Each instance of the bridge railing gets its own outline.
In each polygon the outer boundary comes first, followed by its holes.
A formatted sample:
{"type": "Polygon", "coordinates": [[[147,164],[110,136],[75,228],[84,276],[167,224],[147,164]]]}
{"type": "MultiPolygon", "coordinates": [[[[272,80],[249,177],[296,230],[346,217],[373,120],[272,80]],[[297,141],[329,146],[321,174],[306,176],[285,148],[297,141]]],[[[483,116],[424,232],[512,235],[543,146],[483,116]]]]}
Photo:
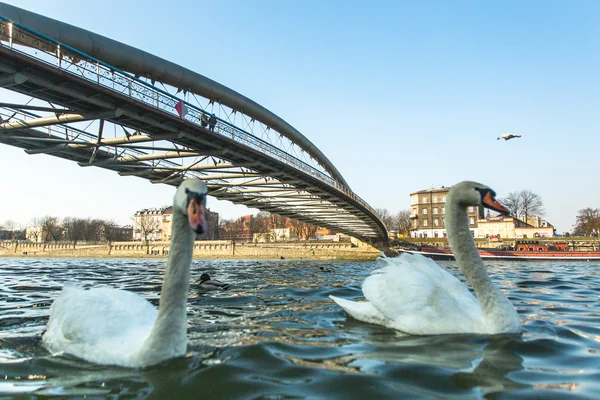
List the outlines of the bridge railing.
{"type": "Polygon", "coordinates": [[[211,130],[235,141],[264,153],[314,177],[345,194],[370,211],[373,215],[377,215],[373,208],[351,190],[334,179],[290,154],[203,109],[185,101],[130,74],[43,34],[35,31],[0,14],[0,46],[3,41],[14,51],[56,67],[157,109],[163,112],[180,117],[202,128],[211,130]],[[39,50],[32,53],[16,47],[18,45],[39,50]],[[177,105],[181,106],[181,113],[177,109],[177,105]]]}

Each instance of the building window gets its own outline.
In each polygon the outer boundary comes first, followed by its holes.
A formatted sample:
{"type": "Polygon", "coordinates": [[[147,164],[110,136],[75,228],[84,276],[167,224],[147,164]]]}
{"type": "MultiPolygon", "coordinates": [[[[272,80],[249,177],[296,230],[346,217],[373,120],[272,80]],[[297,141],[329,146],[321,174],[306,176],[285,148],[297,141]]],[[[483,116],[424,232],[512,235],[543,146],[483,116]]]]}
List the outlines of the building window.
{"type": "Polygon", "coordinates": [[[442,202],[445,203],[446,201],[446,196],[442,196],[442,202]]]}
{"type": "Polygon", "coordinates": [[[438,197],[436,196],[434,196],[432,201],[433,203],[437,203],[438,201],[438,197]]]}
{"type": "Polygon", "coordinates": [[[438,209],[439,208],[435,207],[433,209],[433,214],[438,214],[438,209]]]}
{"type": "Polygon", "coordinates": [[[470,212],[474,212],[474,207],[473,206],[469,206],[468,211],[470,212]]]}
{"type": "Polygon", "coordinates": [[[422,220],[422,222],[423,226],[427,226],[428,225],[428,221],[426,220],[422,220]]]}
{"type": "Polygon", "coordinates": [[[436,217],[433,221],[433,225],[435,226],[439,226],[439,219],[437,218],[436,217]]]}
{"type": "Polygon", "coordinates": [[[427,215],[427,208],[422,208],[421,212],[423,216],[424,215],[427,215]]]}
{"type": "Polygon", "coordinates": [[[442,207],[441,210],[442,210],[442,214],[445,214],[445,207],[442,207]]]}
{"type": "Polygon", "coordinates": [[[469,217],[469,223],[470,225],[474,225],[475,223],[475,218],[473,217],[469,217]]]}
{"type": "Polygon", "coordinates": [[[424,204],[428,203],[427,202],[427,198],[425,197],[421,199],[421,202],[424,204]]]}

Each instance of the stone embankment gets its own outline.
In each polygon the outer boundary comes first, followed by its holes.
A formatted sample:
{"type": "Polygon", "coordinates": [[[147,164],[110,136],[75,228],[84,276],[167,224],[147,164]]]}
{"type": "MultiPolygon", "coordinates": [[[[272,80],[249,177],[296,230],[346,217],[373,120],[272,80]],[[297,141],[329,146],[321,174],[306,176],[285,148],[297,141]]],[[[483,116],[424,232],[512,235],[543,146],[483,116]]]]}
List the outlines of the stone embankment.
{"type": "MultiPolygon", "coordinates": [[[[228,241],[196,241],[194,247],[194,257],[199,258],[271,259],[354,259],[361,260],[374,259],[382,253],[376,248],[364,243],[355,244],[348,242],[310,242],[243,243],[228,241]]],[[[169,250],[170,242],[150,242],[147,246],[142,242],[114,242],[110,244],[60,243],[2,242],[0,246],[0,256],[9,257],[151,257],[167,257],[169,250]]]]}

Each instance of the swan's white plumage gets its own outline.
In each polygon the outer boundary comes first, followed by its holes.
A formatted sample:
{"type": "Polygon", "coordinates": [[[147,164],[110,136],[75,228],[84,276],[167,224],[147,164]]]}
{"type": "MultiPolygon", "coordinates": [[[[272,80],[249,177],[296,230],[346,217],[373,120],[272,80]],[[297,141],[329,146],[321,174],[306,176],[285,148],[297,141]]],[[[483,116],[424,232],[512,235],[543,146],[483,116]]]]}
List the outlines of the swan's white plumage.
{"type": "Polygon", "coordinates": [[[136,356],[153,328],[158,313],[155,307],[143,297],[131,292],[110,288],[94,288],[86,290],[68,283],[51,306],[51,315],[44,338],[44,345],[52,352],[62,352],[75,355],[94,363],[103,364],[116,364],[126,366],[136,366],[138,362],[136,356]]]}
{"type": "Polygon", "coordinates": [[[362,288],[367,302],[354,302],[331,296],[332,299],[354,318],[366,322],[379,324],[411,334],[437,334],[473,332],[478,333],[487,333],[487,326],[479,303],[466,286],[451,274],[426,257],[406,253],[396,258],[379,258],[378,262],[382,267],[374,271],[364,282],[362,288]],[[375,322],[378,318],[384,323],[375,322]],[[379,314],[379,318],[373,316],[379,314]]]}
{"type": "Polygon", "coordinates": [[[466,210],[467,206],[484,205],[504,212],[504,207],[495,200],[495,194],[490,188],[475,182],[464,181],[458,184],[449,191],[446,206],[446,225],[449,241],[463,273],[472,286],[477,296],[476,298],[464,284],[433,261],[420,255],[405,253],[397,258],[378,258],[381,268],[374,271],[363,283],[362,289],[367,302],[355,302],[329,296],[351,316],[361,321],[383,325],[411,334],[431,335],[442,334],[471,333],[491,334],[520,332],[521,325],[515,308],[502,292],[493,285],[477,252],[469,227],[466,210]]]}

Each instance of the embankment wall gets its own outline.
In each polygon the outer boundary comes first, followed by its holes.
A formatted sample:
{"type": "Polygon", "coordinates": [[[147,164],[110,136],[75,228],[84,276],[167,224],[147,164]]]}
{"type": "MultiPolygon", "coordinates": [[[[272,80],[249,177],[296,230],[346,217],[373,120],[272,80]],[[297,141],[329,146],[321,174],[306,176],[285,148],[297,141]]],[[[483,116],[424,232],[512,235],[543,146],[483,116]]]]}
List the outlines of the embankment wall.
{"type": "MultiPolygon", "coordinates": [[[[282,258],[299,259],[374,259],[381,254],[379,250],[369,245],[362,243],[358,245],[345,242],[288,242],[266,243],[241,243],[229,241],[196,241],[194,247],[194,258],[255,258],[278,259],[282,258]]],[[[146,245],[142,242],[115,242],[110,244],[66,243],[32,243],[4,242],[0,247],[0,256],[26,257],[168,257],[170,242],[152,242],[146,245]]]]}

